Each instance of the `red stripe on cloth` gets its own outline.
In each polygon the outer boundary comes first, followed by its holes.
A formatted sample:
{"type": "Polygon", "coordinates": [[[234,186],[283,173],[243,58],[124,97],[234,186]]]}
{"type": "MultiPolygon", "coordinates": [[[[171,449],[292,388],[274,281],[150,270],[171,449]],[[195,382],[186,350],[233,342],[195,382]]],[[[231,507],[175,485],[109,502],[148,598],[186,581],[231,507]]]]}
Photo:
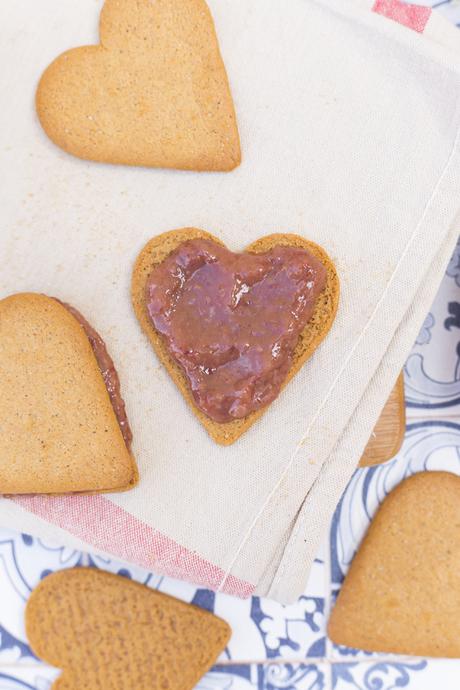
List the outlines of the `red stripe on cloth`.
{"type": "MultiPolygon", "coordinates": [[[[69,496],[57,497],[35,496],[19,496],[10,499],[28,511],[63,529],[96,548],[164,575],[180,579],[190,580],[198,585],[217,590],[225,577],[224,571],[198,554],[185,548],[159,531],[153,529],[104,497],[94,496],[69,496]]],[[[243,598],[250,597],[256,587],[231,575],[226,578],[221,591],[243,598]]]]}
{"type": "Polygon", "coordinates": [[[399,0],[376,0],[373,6],[372,11],[391,19],[420,33],[423,33],[432,11],[430,7],[408,4],[404,3],[399,0]]]}

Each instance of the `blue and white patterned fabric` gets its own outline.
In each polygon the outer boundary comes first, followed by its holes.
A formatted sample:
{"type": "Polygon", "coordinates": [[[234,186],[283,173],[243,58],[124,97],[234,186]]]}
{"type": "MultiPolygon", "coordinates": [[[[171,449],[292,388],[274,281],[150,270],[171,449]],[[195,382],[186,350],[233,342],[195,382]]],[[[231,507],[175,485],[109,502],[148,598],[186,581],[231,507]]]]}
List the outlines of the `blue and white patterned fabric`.
{"type": "Polygon", "coordinates": [[[426,318],[418,336],[412,352],[405,365],[406,403],[410,412],[443,418],[455,415],[460,402],[460,244],[459,242],[448,266],[445,278],[429,313],[426,318]]]}

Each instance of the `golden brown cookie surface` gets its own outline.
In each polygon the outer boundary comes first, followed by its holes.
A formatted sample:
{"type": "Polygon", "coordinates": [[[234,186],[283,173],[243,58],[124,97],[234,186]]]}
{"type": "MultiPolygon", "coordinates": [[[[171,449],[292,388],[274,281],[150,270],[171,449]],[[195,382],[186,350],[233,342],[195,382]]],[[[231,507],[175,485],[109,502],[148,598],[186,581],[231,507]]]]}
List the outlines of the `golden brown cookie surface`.
{"type": "Polygon", "coordinates": [[[110,163],[204,171],[228,171],[239,165],[241,158],[235,112],[225,69],[220,53],[212,18],[205,0],[106,0],[100,18],[100,45],[78,47],[64,53],[51,63],[42,76],[36,95],[37,112],[43,127],[50,138],[65,151],[81,158],[110,163]]]}
{"type": "MultiPolygon", "coordinates": [[[[163,340],[153,327],[147,312],[145,295],[146,283],[154,265],[162,261],[181,243],[188,239],[205,238],[221,243],[219,239],[207,232],[196,228],[185,228],[164,233],[150,240],[139,255],[134,268],[132,280],[132,297],[134,309],[142,328],[148,337],[157,355],[197,417],[214,441],[222,445],[229,445],[236,441],[264,412],[267,407],[251,413],[246,417],[226,423],[219,423],[211,419],[196,406],[183,370],[171,357],[163,340]]],[[[337,274],[334,265],[329,257],[321,247],[297,235],[289,234],[274,234],[256,239],[245,251],[258,253],[279,245],[300,247],[309,251],[323,263],[327,270],[327,282],[325,288],[317,300],[312,318],[300,335],[298,344],[294,352],[293,362],[284,385],[290,381],[326,336],[334,320],[338,306],[340,288],[337,274]]]]}
{"type": "Polygon", "coordinates": [[[124,440],[93,350],[83,328],[64,306],[54,299],[38,294],[24,293],[10,296],[0,301],[0,415],[1,424],[0,445],[0,494],[91,492],[128,489],[137,482],[137,468],[124,440]]]}
{"type": "Polygon", "coordinates": [[[346,577],[329,622],[328,634],[335,643],[364,650],[407,655],[460,658],[460,477],[446,472],[421,472],[402,482],[385,500],[374,518],[346,577]]]}
{"type": "Polygon", "coordinates": [[[26,633],[34,653],[42,659],[64,671],[53,686],[53,690],[168,690],[191,690],[216,660],[227,644],[231,632],[228,624],[208,612],[124,578],[91,568],[76,568],[55,573],[45,578],[33,592],[26,606],[26,633]]]}

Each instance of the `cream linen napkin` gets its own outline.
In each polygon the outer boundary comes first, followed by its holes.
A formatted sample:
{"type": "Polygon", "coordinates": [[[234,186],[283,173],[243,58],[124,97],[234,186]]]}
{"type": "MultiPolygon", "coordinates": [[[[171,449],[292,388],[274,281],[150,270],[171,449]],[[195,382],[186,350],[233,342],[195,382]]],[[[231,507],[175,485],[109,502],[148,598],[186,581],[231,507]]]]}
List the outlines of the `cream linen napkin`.
{"type": "Polygon", "coordinates": [[[142,474],[139,486],[129,493],[102,497],[24,498],[0,500],[0,523],[87,550],[106,553],[228,593],[246,596],[255,591],[287,603],[301,594],[317,546],[433,298],[459,230],[460,186],[460,41],[452,27],[426,9],[408,9],[388,0],[377,0],[373,8],[366,0],[210,0],[235,100],[242,140],[243,164],[231,174],[201,174],[107,166],[76,160],[52,146],[40,129],[33,108],[34,89],[41,72],[55,55],[72,46],[97,42],[98,1],[19,0],[1,5],[2,170],[0,252],[0,294],[32,289],[54,295],[76,306],[105,338],[116,363],[134,434],[134,451],[142,474]],[[276,232],[300,233],[324,246],[335,261],[343,285],[340,309],[331,334],[260,421],[229,449],[216,446],[207,436],[156,359],[138,326],[129,301],[130,272],[136,256],[148,238],[165,230],[192,225],[213,231],[232,249],[242,249],[260,235],[276,232]]]}

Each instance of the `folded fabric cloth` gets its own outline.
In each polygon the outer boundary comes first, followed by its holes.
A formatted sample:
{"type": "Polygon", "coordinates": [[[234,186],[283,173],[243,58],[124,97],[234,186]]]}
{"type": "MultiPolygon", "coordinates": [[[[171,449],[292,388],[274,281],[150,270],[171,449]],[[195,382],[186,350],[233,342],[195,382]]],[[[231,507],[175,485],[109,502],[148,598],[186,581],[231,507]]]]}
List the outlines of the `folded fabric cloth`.
{"type": "Polygon", "coordinates": [[[265,0],[209,0],[236,104],[244,162],[231,174],[196,174],[104,166],[75,160],[52,146],[36,124],[31,98],[42,69],[65,48],[97,41],[94,0],[32,3],[20,0],[3,11],[4,61],[11,67],[1,75],[9,95],[1,110],[2,136],[7,144],[2,206],[5,222],[1,236],[2,294],[28,289],[50,293],[80,309],[106,340],[118,368],[132,428],[141,482],[132,492],[110,496],[20,497],[0,501],[0,523],[83,549],[113,555],[159,572],[243,597],[256,592],[289,603],[301,594],[320,540],[428,310],[460,230],[460,38],[453,27],[425,7],[407,6],[393,0],[265,0]],[[155,357],[134,316],[129,299],[130,272],[135,258],[147,239],[166,230],[191,225],[214,232],[233,250],[242,249],[259,236],[273,232],[296,232],[322,245],[335,261],[342,285],[341,305],[332,330],[322,345],[261,419],[232,447],[220,447],[210,440],[155,357]]]}

